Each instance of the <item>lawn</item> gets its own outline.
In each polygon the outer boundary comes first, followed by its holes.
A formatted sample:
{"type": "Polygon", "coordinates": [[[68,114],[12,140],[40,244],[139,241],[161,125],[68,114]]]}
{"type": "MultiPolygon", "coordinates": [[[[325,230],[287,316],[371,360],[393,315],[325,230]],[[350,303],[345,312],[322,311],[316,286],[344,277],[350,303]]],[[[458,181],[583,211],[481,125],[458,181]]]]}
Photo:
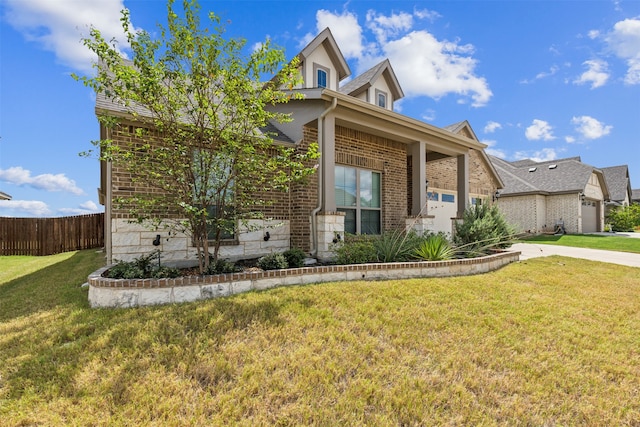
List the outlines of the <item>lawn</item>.
{"type": "Polygon", "coordinates": [[[607,250],[640,253],[640,238],[634,238],[618,236],[594,235],[573,235],[568,234],[564,235],[539,235],[528,238],[522,240],[522,244],[531,242],[556,245],[607,250]]]}
{"type": "MultiPolygon", "coordinates": [[[[270,425],[637,425],[640,421],[640,357],[637,334],[640,329],[640,280],[637,269],[569,258],[551,257],[524,261],[488,274],[458,278],[336,283],[282,288],[181,305],[127,309],[91,310],[87,303],[87,292],[79,286],[102,261],[96,251],[86,251],[38,259],[44,266],[0,281],[0,425],[270,425]]],[[[0,258],[0,271],[4,271],[11,258],[0,258]]]]}

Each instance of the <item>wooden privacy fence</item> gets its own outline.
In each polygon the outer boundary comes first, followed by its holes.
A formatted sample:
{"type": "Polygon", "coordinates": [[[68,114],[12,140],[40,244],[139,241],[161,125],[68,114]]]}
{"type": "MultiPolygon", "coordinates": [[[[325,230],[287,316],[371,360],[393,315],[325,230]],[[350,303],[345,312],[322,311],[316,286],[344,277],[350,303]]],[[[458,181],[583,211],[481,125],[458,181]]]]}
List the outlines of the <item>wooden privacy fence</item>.
{"type": "Polygon", "coordinates": [[[42,256],[77,250],[100,247],[104,246],[104,213],[96,214],[54,218],[10,218],[0,217],[0,255],[29,255],[42,256]]]}

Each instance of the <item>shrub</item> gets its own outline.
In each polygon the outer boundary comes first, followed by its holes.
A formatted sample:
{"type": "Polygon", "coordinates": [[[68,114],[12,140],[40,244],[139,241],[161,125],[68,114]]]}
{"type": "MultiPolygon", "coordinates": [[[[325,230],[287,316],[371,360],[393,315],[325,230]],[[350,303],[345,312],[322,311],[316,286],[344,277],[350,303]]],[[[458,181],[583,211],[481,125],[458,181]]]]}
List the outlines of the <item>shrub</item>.
{"type": "Polygon", "coordinates": [[[403,230],[395,230],[397,231],[385,232],[374,240],[378,262],[401,262],[406,261],[412,258],[417,247],[422,239],[418,238],[415,232],[411,232],[407,233],[403,230]]]}
{"type": "Polygon", "coordinates": [[[161,254],[159,250],[156,250],[147,255],[142,255],[129,262],[121,261],[116,264],[107,271],[107,277],[117,279],[134,279],[153,278],[177,277],[181,274],[179,269],[172,268],[159,265],[161,254]]]}
{"type": "Polygon", "coordinates": [[[613,231],[633,231],[633,229],[640,226],[640,204],[633,204],[629,206],[619,207],[613,208],[609,213],[608,218],[607,218],[612,227],[613,231]]]}
{"type": "Polygon", "coordinates": [[[514,234],[514,230],[512,226],[508,224],[499,210],[495,205],[491,206],[485,204],[471,206],[465,210],[462,221],[455,224],[454,244],[457,248],[459,253],[469,256],[475,256],[486,253],[490,248],[506,248],[511,245],[514,234]]]}
{"type": "Polygon", "coordinates": [[[166,266],[162,266],[152,271],[151,276],[153,278],[175,278],[181,276],[182,273],[180,269],[166,266]]]}
{"type": "Polygon", "coordinates": [[[341,265],[352,264],[360,264],[376,262],[377,260],[377,251],[373,239],[367,236],[345,236],[345,241],[340,243],[335,246],[336,259],[336,263],[341,265]]]}
{"type": "Polygon", "coordinates": [[[306,257],[306,253],[302,250],[298,248],[292,248],[282,253],[286,260],[289,268],[298,268],[304,266],[304,261],[306,257]]]}
{"type": "Polygon", "coordinates": [[[225,260],[219,259],[215,261],[211,255],[210,258],[209,268],[205,271],[205,274],[213,275],[222,274],[228,274],[236,272],[239,270],[234,263],[225,260]]]}
{"type": "Polygon", "coordinates": [[[285,256],[281,253],[274,253],[261,257],[258,261],[258,266],[264,270],[269,270],[282,269],[287,268],[288,264],[285,256]]]}
{"type": "Polygon", "coordinates": [[[435,261],[452,259],[456,253],[456,249],[451,244],[444,234],[432,234],[423,239],[418,247],[414,250],[414,254],[420,259],[430,261],[435,261]]]}

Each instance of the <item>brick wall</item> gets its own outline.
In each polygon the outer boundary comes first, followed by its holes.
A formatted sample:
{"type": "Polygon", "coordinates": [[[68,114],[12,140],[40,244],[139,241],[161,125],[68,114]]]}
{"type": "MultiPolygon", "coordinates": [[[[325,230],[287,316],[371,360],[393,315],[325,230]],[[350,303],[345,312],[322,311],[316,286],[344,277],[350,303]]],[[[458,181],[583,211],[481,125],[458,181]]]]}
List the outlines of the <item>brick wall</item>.
{"type": "Polygon", "coordinates": [[[528,232],[537,233],[543,231],[545,227],[553,227],[554,224],[547,224],[546,217],[546,200],[545,196],[537,195],[502,197],[498,200],[498,208],[503,214],[507,222],[513,226],[517,232],[528,232]]]}
{"type": "MultiPolygon", "coordinates": [[[[482,195],[489,196],[495,193],[498,184],[485,161],[481,155],[477,150],[470,150],[469,159],[469,190],[471,195],[478,196],[482,195]]],[[[448,158],[437,160],[427,162],[426,170],[430,188],[457,191],[457,157],[448,158]]]]}
{"type": "Polygon", "coordinates": [[[382,224],[383,230],[388,230],[404,228],[407,211],[407,157],[405,145],[393,140],[368,134],[364,132],[337,126],[335,146],[336,152],[336,164],[349,166],[382,172],[382,224]]]}

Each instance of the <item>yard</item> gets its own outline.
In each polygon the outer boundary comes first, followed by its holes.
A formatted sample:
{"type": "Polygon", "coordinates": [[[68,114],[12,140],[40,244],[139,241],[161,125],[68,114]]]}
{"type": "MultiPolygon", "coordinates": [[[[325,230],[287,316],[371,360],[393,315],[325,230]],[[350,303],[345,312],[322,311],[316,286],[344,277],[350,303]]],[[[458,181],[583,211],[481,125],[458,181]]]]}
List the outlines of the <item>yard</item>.
{"type": "Polygon", "coordinates": [[[637,425],[640,421],[640,355],[637,344],[640,327],[640,280],[638,269],[557,257],[527,260],[486,275],[459,278],[336,283],[285,288],[187,304],[124,310],[89,310],[86,291],[78,287],[102,262],[100,253],[90,250],[39,258],[0,256],[0,419],[3,425],[493,425],[637,425]]]}

